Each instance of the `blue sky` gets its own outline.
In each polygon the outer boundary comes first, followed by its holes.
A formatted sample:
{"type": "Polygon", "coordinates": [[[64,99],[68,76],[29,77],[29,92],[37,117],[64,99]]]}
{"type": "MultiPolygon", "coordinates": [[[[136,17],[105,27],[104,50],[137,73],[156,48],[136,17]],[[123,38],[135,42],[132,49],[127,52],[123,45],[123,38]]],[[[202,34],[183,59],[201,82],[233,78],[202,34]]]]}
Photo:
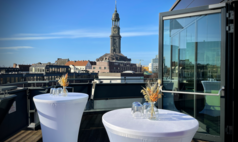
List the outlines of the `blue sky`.
{"type": "MultiPolygon", "coordinates": [[[[104,54],[110,52],[110,40],[111,20],[115,7],[115,0],[63,0],[65,1],[57,0],[1,0],[0,5],[0,66],[11,66],[15,63],[20,64],[31,64],[39,62],[54,62],[58,58],[68,58],[71,60],[90,60],[94,61],[104,54]]],[[[159,13],[164,12],[169,10],[176,0],[117,0],[117,9],[120,16],[120,24],[122,40],[121,41],[121,50],[124,55],[132,59],[132,63],[138,63],[138,59],[145,60],[140,63],[147,66],[158,53],[158,29],[159,13]]]]}

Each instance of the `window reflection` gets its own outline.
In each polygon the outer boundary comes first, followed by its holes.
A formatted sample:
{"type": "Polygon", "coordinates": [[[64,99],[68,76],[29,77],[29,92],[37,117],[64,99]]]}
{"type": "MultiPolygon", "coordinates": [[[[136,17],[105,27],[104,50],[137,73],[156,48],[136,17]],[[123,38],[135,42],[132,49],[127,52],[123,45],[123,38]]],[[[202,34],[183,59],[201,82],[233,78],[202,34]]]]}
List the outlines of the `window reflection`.
{"type": "Polygon", "coordinates": [[[163,79],[165,83],[169,81],[174,83],[173,90],[196,92],[204,92],[204,88],[201,81],[220,81],[220,65],[221,55],[220,51],[221,45],[220,14],[209,14],[211,15],[198,16],[186,18],[167,20],[164,21],[164,40],[163,47],[164,51],[163,64],[163,79]]]}
{"type": "MultiPolygon", "coordinates": [[[[220,71],[221,67],[221,13],[213,14],[183,18],[166,20],[165,19],[163,24],[164,28],[163,33],[163,80],[164,90],[209,93],[218,94],[220,87],[221,75],[220,71]]],[[[208,96],[194,95],[170,93],[164,93],[163,98],[163,108],[186,113],[196,117],[199,121],[200,125],[205,125],[206,129],[202,131],[210,134],[219,135],[220,131],[219,123],[220,123],[220,96],[208,96]]]]}

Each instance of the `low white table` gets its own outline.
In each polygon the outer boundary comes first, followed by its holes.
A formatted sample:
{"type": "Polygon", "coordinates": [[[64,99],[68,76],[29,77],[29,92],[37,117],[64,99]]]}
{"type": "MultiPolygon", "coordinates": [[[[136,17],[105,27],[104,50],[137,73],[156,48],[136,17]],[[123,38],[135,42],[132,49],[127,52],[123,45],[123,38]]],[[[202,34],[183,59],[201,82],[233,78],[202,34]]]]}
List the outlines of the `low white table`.
{"type": "Polygon", "coordinates": [[[155,121],[146,119],[136,119],[131,115],[131,111],[130,107],[125,109],[120,109],[111,111],[104,114],[102,118],[103,123],[106,129],[108,135],[111,142],[139,142],[137,141],[144,142],[191,142],[195,134],[198,129],[199,124],[197,120],[192,117],[188,115],[172,111],[165,110],[159,109],[159,113],[160,119],[159,121],[155,121]]]}
{"type": "Polygon", "coordinates": [[[41,125],[43,140],[45,142],[77,142],[81,119],[84,110],[88,99],[88,95],[83,93],[68,93],[68,97],[61,97],[63,96],[55,97],[49,95],[51,94],[44,94],[35,96],[33,99],[36,106],[40,121],[41,125]]]}

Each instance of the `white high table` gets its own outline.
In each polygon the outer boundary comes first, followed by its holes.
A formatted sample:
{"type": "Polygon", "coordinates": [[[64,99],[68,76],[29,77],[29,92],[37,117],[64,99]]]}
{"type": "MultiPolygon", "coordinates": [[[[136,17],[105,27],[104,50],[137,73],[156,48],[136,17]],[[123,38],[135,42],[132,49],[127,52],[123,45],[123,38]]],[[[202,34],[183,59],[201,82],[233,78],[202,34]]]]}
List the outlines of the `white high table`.
{"type": "Polygon", "coordinates": [[[50,94],[46,94],[38,95],[33,98],[39,117],[41,125],[43,140],[45,142],[77,142],[79,129],[82,116],[84,110],[88,99],[88,95],[83,93],[68,93],[67,97],[60,96],[54,97],[55,96],[50,96],[50,94]]]}
{"type": "Polygon", "coordinates": [[[191,142],[195,134],[198,129],[198,121],[192,117],[188,115],[172,111],[164,110],[159,108],[159,116],[160,120],[156,121],[145,119],[135,119],[131,114],[131,108],[124,109],[120,109],[111,111],[104,114],[102,118],[103,123],[106,129],[108,135],[111,142],[136,142],[140,141],[141,142],[191,142]]]}

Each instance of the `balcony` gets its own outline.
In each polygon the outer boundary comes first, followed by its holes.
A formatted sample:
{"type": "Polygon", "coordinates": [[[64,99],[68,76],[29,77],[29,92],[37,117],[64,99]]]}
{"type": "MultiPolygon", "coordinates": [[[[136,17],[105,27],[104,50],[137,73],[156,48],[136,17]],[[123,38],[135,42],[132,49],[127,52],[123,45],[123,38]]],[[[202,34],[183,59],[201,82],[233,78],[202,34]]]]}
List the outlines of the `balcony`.
{"type": "MultiPolygon", "coordinates": [[[[140,93],[141,87],[146,85],[142,82],[128,83],[130,81],[128,80],[123,83],[96,83],[96,87],[92,88],[93,86],[92,79],[75,79],[71,78],[69,91],[80,92],[85,93],[89,95],[89,99],[85,109],[83,115],[78,136],[78,141],[100,141],[104,142],[109,141],[106,131],[102,123],[102,115],[107,112],[111,110],[122,108],[127,108],[131,107],[131,103],[135,101],[145,102],[143,95],[140,93]],[[88,83],[72,83],[78,80],[84,81],[88,83]]],[[[36,111],[35,106],[32,99],[36,95],[47,93],[51,87],[59,87],[54,80],[50,81],[34,81],[22,82],[7,84],[3,84],[6,89],[9,86],[15,86],[15,90],[8,90],[7,94],[12,94],[16,95],[16,111],[6,116],[0,128],[0,134],[1,132],[0,140],[8,142],[9,141],[42,141],[42,138],[39,120],[36,111]]],[[[216,132],[219,123],[213,121],[214,118],[209,118],[204,120],[210,123],[203,122],[199,119],[200,125],[201,123],[198,133],[200,133],[199,131],[206,132],[203,126],[210,128],[210,131],[216,132]]],[[[181,112],[189,114],[190,106],[185,106],[179,111],[181,112]]],[[[167,98],[171,96],[165,93],[163,99],[164,103],[168,102],[167,98]]],[[[163,107],[161,104],[162,100],[155,105],[159,108],[163,107]]],[[[204,142],[194,137],[193,142],[204,142]]],[[[205,101],[205,98],[200,98],[200,101],[205,101]]],[[[179,107],[176,103],[175,101],[175,107],[179,107]]],[[[4,96],[4,93],[0,94],[4,96]]],[[[180,100],[181,103],[184,100],[180,100]]]]}

